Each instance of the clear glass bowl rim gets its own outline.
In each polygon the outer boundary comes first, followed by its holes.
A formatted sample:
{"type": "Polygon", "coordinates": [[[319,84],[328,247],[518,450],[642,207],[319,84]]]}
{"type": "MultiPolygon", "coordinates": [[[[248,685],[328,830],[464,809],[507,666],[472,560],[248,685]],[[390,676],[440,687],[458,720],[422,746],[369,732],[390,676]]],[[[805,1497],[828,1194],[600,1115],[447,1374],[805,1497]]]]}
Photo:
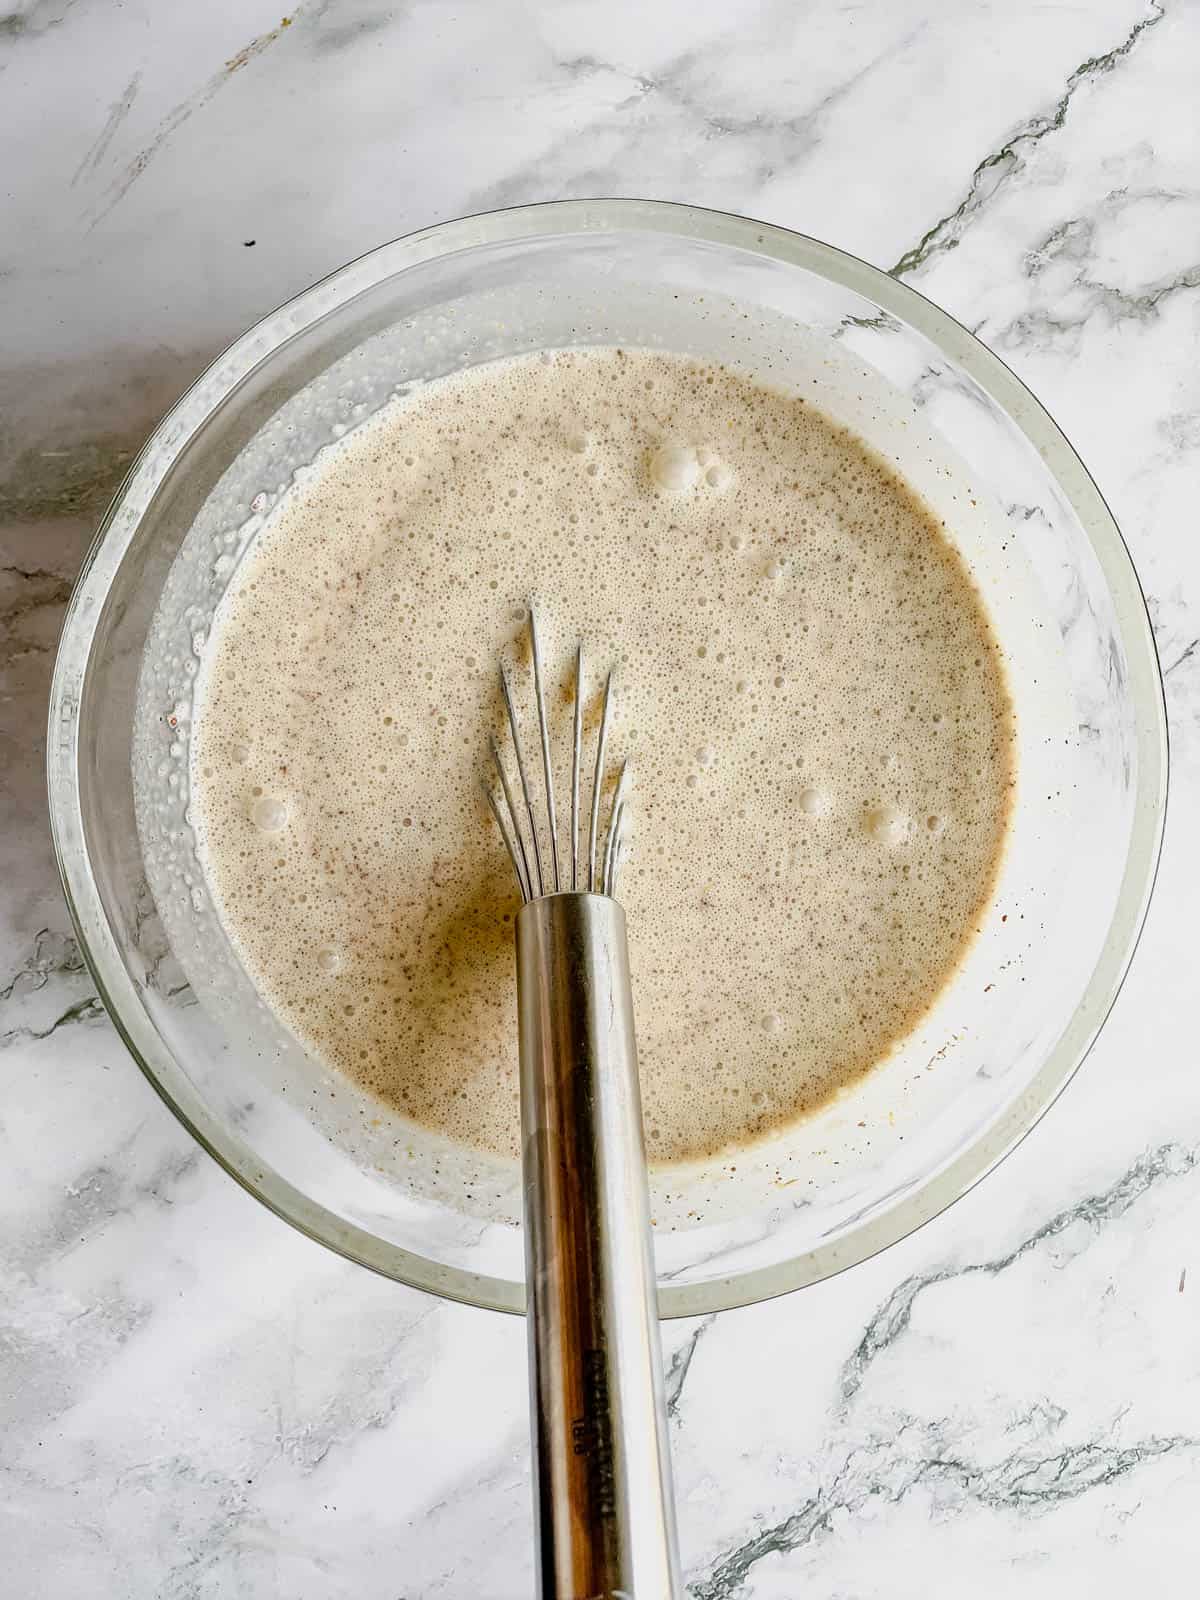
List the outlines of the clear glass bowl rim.
{"type": "Polygon", "coordinates": [[[1139,938],[1154,884],[1165,822],[1169,740],[1163,684],[1144,594],[1120,531],[1099,490],[1061,429],[1011,370],[964,327],[914,289],[845,251],[790,229],[692,205],[632,199],[582,199],[545,202],[445,221],[383,245],[342,267],[264,317],[218,357],[172,408],[147,440],[108,509],[82,567],[65,619],[51,689],[47,751],[49,805],[56,860],[82,953],[116,1029],[151,1084],[191,1134],[230,1175],[285,1222],[349,1259],[412,1287],[479,1307],[522,1313],[524,1284],[446,1266],[378,1238],[324,1208],[259,1160],[236,1133],[215,1119],[144,1013],[113,936],[85,850],[78,765],[79,709],[96,628],[109,587],[155,491],[198,427],[229,392],[295,330],[407,267],[461,250],[555,233],[644,232],[727,245],[814,273],[865,298],[925,336],[1000,406],[1038,452],[1083,526],[1104,572],[1126,645],[1136,724],[1137,792],[1125,871],[1108,935],[1083,996],[1058,1042],[1014,1104],[906,1200],[841,1237],[784,1261],[696,1284],[659,1283],[659,1305],[663,1317],[691,1316],[752,1304],[824,1279],[895,1243],[944,1210],[997,1165],[1035,1125],[1079,1067],[1115,1001],[1139,938]]]}

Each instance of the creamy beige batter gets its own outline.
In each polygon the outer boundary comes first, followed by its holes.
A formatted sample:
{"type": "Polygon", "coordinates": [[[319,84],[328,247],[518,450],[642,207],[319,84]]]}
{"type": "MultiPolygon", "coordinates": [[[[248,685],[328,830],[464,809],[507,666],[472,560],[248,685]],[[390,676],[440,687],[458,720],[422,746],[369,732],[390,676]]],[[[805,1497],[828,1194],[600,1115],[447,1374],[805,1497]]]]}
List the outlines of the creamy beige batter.
{"type": "Polygon", "coordinates": [[[613,758],[631,758],[633,839],[620,893],[628,913],[646,1123],[652,1158],[683,1159],[742,1144],[800,1116],[880,1060],[928,1009],[957,967],[988,906],[1006,831],[1013,780],[1013,723],[997,645],[967,571],[924,506],[867,447],[799,399],[681,356],[613,349],[543,353],[441,381],[393,404],[332,450],[286,497],[239,570],[220,610],[203,669],[191,775],[201,854],[221,916],[262,995],[310,1049],[408,1115],[469,1145],[515,1155],[518,1145],[512,870],[479,788],[489,729],[502,727],[496,665],[506,651],[527,688],[522,621],[530,597],[537,603],[554,695],[557,771],[568,770],[573,645],[585,638],[595,670],[588,715],[595,721],[601,668],[619,666],[613,758]]]}

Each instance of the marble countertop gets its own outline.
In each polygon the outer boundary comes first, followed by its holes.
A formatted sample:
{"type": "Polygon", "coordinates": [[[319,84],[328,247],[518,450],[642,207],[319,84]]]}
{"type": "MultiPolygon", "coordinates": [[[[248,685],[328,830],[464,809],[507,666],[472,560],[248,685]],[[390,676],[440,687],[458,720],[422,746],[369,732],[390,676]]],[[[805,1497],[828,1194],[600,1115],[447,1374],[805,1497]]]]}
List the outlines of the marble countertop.
{"type": "Polygon", "coordinates": [[[936,1222],[871,1262],[792,1298],[664,1330],[684,1560],[692,1599],[1112,1596],[1193,1594],[1200,1557],[1200,1100],[1193,1015],[1200,753],[1200,614],[1196,496],[1200,456],[1200,139],[1194,106],[1200,11],[1194,0],[752,3],[313,0],[285,16],[262,0],[171,6],[144,0],[9,0],[0,9],[0,1252],[0,1536],[6,1597],[517,1600],[533,1586],[523,1325],[517,1320],[429,1300],[340,1261],[270,1217],[193,1145],[140,1076],[102,1011],[71,935],[52,860],[42,785],[45,700],[62,609],[101,508],[150,424],[212,354],[260,313],[348,258],[406,230],[468,211],[554,196],[630,192],[734,209],[831,239],[914,284],[974,328],[1046,402],[1091,467],[1121,524],[1147,590],[1166,677],[1173,743],[1173,814],[1156,898],[1131,976],[1096,1049],[1062,1099],[1003,1167],[936,1222]]]}

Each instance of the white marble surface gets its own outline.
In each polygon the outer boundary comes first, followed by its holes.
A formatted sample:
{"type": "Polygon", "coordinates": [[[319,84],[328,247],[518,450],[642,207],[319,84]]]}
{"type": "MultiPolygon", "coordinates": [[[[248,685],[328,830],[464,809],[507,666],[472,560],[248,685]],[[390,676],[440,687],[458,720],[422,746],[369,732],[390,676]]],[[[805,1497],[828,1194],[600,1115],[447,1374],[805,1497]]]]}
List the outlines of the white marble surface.
{"type": "Polygon", "coordinates": [[[200,1154],[142,1080],[98,1006],[68,929],[50,854],[41,783],[44,702],[62,607],[97,514],[127,452],[209,354],[269,306],[356,253],[410,228],[473,209],[565,194],[639,193],[733,208],[827,237],[902,275],[978,330],[1046,401],[1093,468],[1122,525],[1149,594],[1165,668],[1174,743],[1173,813],[1157,898],[1133,973],[1096,1050],[1063,1099],[999,1172],[919,1235],[839,1279],[779,1302],[666,1331],[683,1550],[693,1600],[810,1596],[829,1600],[1194,1593],[1200,1557],[1200,1104],[1194,1019],[1200,664],[1196,489],[1200,460],[1200,137],[1195,111],[1200,5],[1179,1],[758,4],[319,0],[281,19],[278,3],[10,0],[0,16],[0,1465],[0,1590],[12,1596],[516,1600],[532,1587],[522,1324],[423,1298],[337,1260],[275,1221],[200,1154]]]}

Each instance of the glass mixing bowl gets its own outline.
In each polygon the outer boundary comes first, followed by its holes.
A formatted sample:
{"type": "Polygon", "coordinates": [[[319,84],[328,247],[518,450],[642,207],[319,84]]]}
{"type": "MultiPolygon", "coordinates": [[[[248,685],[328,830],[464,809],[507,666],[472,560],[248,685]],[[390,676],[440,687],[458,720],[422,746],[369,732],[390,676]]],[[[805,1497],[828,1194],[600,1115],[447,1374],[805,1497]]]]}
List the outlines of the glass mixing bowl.
{"type": "Polygon", "coordinates": [[[155,430],[105,519],[69,606],[53,687],[48,752],[51,809],[60,869],[82,948],[115,1025],[154,1086],[199,1141],[244,1186],[297,1228],[364,1265],[425,1290],[516,1312],[524,1303],[515,1171],[449,1148],[371,1103],[306,1055],[253,993],[209,901],[187,814],[191,700],[214,610],[239,560],[296,474],[365,415],[420,380],[522,351],[588,343],[656,346],[725,361],[803,394],[891,459],[945,520],[985,597],[1004,649],[1020,727],[1018,804],[996,902],[960,974],[909,1040],[850,1092],[770,1143],[692,1167],[652,1173],[662,1314],[693,1314],[754,1301],[821,1279],[902,1237],[963,1193],[1026,1133],[1076,1069],[1112,1005],[1143,921],[1159,852],[1168,762],[1162,687],[1143,597],[1121,537],[1096,487],[1051,418],[998,359],[923,297],[852,257],[809,238],[737,217],[655,202],[583,201],[524,208],[447,223],[380,248],[263,319],[208,370],[155,430]]]}

